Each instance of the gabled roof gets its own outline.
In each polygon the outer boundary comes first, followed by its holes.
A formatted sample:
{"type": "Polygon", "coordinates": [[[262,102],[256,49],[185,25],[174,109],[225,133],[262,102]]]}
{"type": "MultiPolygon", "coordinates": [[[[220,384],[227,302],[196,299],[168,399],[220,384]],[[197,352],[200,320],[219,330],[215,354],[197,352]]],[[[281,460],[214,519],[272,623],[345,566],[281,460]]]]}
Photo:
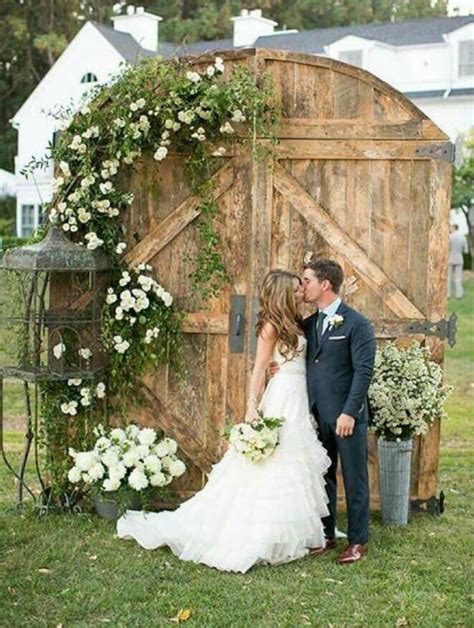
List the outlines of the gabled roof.
{"type": "Polygon", "coordinates": [[[90,22],[118,52],[128,63],[135,64],[140,58],[149,57],[154,57],[158,54],[155,51],[144,49],[138,43],[130,34],[118,31],[101,23],[94,21],[90,21],[90,22]]]}
{"type": "MultiPolygon", "coordinates": [[[[283,33],[259,37],[253,47],[262,48],[270,48],[312,54],[319,54],[324,53],[324,47],[333,43],[344,37],[351,35],[377,41],[394,46],[440,43],[444,41],[443,35],[447,34],[469,23],[474,22],[474,15],[468,16],[432,18],[428,18],[398,22],[391,22],[316,29],[287,34],[283,33]]],[[[193,54],[222,49],[233,49],[232,39],[210,41],[192,43],[181,46],[180,51],[193,54]]]]}

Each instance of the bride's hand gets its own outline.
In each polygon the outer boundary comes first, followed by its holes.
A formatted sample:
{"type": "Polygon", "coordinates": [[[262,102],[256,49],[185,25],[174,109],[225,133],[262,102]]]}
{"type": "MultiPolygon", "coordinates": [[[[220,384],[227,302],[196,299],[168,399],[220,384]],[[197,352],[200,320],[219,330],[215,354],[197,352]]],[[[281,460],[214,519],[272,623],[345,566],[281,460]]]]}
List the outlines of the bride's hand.
{"type": "Polygon", "coordinates": [[[260,418],[257,411],[255,407],[250,407],[252,408],[248,408],[244,419],[244,422],[248,423],[252,423],[258,421],[260,418]]]}

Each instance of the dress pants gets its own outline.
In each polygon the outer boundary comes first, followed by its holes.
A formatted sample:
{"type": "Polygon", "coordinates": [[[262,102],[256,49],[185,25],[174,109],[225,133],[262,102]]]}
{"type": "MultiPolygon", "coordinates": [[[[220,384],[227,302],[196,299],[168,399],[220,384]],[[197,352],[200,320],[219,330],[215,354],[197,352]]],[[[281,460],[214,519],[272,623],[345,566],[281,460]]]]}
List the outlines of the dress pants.
{"type": "Polygon", "coordinates": [[[364,421],[360,422],[356,421],[352,436],[341,438],[335,434],[336,423],[328,423],[317,417],[320,440],[327,451],[332,463],[325,477],[326,481],[326,489],[329,500],[328,506],[330,515],[322,519],[326,538],[334,538],[336,525],[337,495],[336,473],[339,453],[346,497],[348,523],[348,544],[366,544],[368,540],[369,514],[368,448],[367,435],[368,424],[364,421]]]}

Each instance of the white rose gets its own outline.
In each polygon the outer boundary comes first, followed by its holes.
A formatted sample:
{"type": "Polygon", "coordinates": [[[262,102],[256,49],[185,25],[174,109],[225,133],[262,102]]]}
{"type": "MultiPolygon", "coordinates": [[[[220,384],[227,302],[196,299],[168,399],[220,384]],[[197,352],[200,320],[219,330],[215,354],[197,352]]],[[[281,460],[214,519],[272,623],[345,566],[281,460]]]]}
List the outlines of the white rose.
{"type": "Polygon", "coordinates": [[[124,242],[119,242],[116,247],[116,253],[120,255],[120,253],[121,255],[126,248],[127,248],[127,244],[124,242]]]}
{"type": "Polygon", "coordinates": [[[101,382],[97,384],[95,392],[96,392],[96,396],[99,398],[105,398],[106,386],[103,382],[101,382]]]}
{"type": "Polygon", "coordinates": [[[79,349],[79,354],[83,359],[88,360],[92,357],[92,351],[88,348],[81,348],[83,349],[79,349]]]}
{"type": "Polygon", "coordinates": [[[66,350],[66,347],[64,343],[60,342],[54,346],[53,351],[54,356],[58,359],[60,359],[63,354],[66,350]]]}
{"type": "Polygon", "coordinates": [[[162,146],[157,149],[157,150],[154,154],[154,159],[158,161],[161,161],[166,158],[167,154],[168,154],[168,150],[166,147],[162,146]]]}
{"type": "Polygon", "coordinates": [[[136,447],[136,452],[139,458],[139,459],[143,459],[149,456],[150,452],[149,446],[141,444],[136,447]]]}
{"type": "Polygon", "coordinates": [[[214,76],[216,69],[214,66],[208,66],[206,72],[207,76],[210,77],[214,76]]]}
{"type": "Polygon", "coordinates": [[[113,449],[109,449],[103,453],[100,457],[103,464],[110,468],[111,467],[115,467],[119,462],[119,458],[117,452],[113,449]]]}
{"type": "Polygon", "coordinates": [[[106,303],[110,305],[116,302],[118,298],[117,295],[112,293],[113,294],[108,294],[106,298],[106,303]]]}

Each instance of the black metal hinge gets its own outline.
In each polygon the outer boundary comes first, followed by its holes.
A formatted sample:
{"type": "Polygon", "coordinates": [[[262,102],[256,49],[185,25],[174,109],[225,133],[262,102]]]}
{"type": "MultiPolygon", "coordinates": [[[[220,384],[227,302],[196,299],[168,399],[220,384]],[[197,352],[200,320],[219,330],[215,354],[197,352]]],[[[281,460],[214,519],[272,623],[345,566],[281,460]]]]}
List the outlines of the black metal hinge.
{"type": "Polygon", "coordinates": [[[457,322],[458,316],[453,312],[448,319],[444,319],[437,322],[432,322],[427,320],[413,323],[409,325],[408,329],[409,333],[417,334],[418,333],[426,335],[433,335],[440,338],[442,340],[448,340],[449,347],[453,347],[456,343],[457,322]]]}
{"type": "Polygon", "coordinates": [[[425,157],[429,159],[434,159],[443,160],[449,163],[453,163],[455,156],[455,145],[451,142],[444,142],[440,143],[428,143],[416,149],[416,155],[420,157],[425,157]]]}

